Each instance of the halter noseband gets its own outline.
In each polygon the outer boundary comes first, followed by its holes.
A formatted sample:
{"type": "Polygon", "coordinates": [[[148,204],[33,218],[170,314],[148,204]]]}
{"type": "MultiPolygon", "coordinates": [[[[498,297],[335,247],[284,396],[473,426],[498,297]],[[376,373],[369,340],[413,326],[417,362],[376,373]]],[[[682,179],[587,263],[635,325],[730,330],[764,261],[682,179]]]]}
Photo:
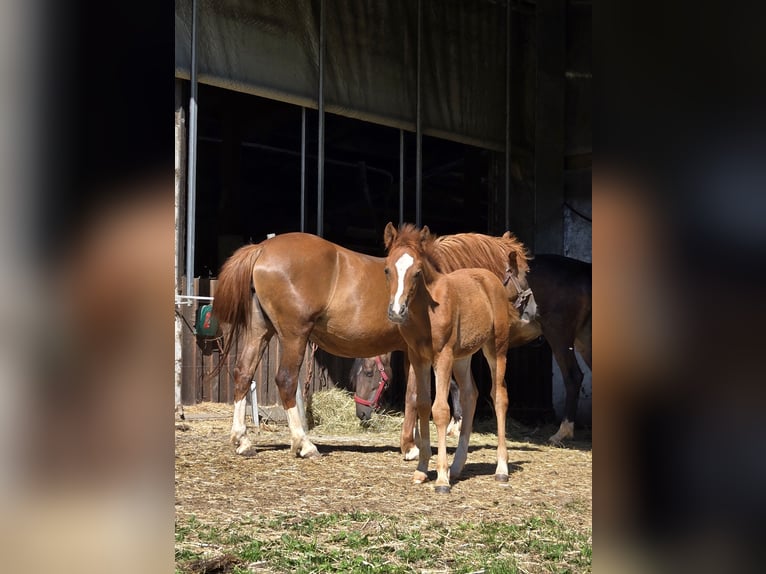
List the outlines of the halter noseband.
{"type": "Polygon", "coordinates": [[[385,369],[379,356],[375,356],[375,361],[381,376],[379,383],[372,401],[369,401],[354,394],[354,401],[359,404],[377,409],[381,395],[388,381],[388,377],[385,371],[385,369]]]}
{"type": "Polygon", "coordinates": [[[532,292],[531,288],[522,289],[518,279],[510,268],[508,268],[502,285],[506,286],[509,281],[512,282],[517,292],[517,297],[513,304],[514,307],[518,309],[520,314],[523,313],[524,310],[532,292]]]}

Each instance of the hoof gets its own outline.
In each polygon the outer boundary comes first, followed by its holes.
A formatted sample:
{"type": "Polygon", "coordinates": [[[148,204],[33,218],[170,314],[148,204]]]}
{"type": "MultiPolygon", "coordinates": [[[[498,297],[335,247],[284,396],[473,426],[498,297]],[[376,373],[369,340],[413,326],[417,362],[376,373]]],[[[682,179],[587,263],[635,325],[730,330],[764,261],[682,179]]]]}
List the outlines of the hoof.
{"type": "Polygon", "coordinates": [[[459,422],[452,419],[449,424],[446,431],[446,435],[450,437],[459,437],[461,431],[462,423],[462,418],[459,422]]]}
{"type": "Polygon", "coordinates": [[[425,483],[428,479],[426,474],[417,470],[413,475],[413,484],[420,484],[425,483]]]}
{"type": "Polygon", "coordinates": [[[451,490],[451,487],[447,485],[439,485],[435,486],[435,492],[441,494],[449,494],[451,490]]]}
{"type": "Polygon", "coordinates": [[[250,451],[252,444],[250,440],[246,437],[242,437],[238,442],[235,452],[240,455],[244,455],[250,451]]]}
{"type": "Polygon", "coordinates": [[[561,423],[559,430],[554,435],[549,438],[550,443],[556,446],[563,446],[563,441],[566,439],[574,439],[574,424],[571,422],[566,420],[561,423]]]}
{"type": "Polygon", "coordinates": [[[404,460],[409,461],[416,460],[419,456],[419,451],[418,447],[414,447],[407,451],[404,456],[404,460]]]}
{"type": "Polygon", "coordinates": [[[306,452],[304,453],[300,453],[300,457],[306,459],[318,459],[322,457],[322,455],[315,446],[314,447],[310,449],[306,452]]]}
{"type": "Polygon", "coordinates": [[[507,486],[509,483],[509,476],[506,474],[496,474],[495,476],[495,480],[499,483],[504,486],[507,486]]]}

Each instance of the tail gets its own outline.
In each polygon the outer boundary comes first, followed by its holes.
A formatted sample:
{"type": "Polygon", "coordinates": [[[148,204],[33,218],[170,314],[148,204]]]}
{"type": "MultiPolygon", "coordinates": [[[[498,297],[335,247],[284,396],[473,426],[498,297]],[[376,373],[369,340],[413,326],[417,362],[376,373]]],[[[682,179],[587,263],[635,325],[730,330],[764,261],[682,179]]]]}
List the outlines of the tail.
{"type": "Polygon", "coordinates": [[[218,369],[223,365],[229,354],[234,343],[239,337],[241,333],[247,330],[251,320],[253,287],[252,283],[254,266],[262,251],[262,244],[243,246],[233,253],[224,264],[218,276],[213,307],[213,312],[219,322],[231,326],[227,331],[218,369]]]}

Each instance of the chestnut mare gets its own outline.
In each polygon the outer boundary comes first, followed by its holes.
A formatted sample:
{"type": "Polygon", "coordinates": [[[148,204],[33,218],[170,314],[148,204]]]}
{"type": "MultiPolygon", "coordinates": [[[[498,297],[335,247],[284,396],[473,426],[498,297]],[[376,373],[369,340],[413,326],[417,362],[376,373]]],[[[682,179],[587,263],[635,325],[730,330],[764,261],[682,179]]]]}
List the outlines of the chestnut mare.
{"type": "MultiPolygon", "coordinates": [[[[505,432],[508,399],[505,381],[506,356],[511,338],[521,323],[518,309],[510,303],[509,292],[497,276],[486,269],[461,269],[443,274],[439,255],[434,248],[434,240],[427,226],[419,229],[408,223],[397,230],[390,222],[384,230],[384,242],[388,252],[385,270],[389,293],[388,319],[397,326],[408,346],[408,357],[416,378],[416,406],[420,430],[419,460],[413,479],[414,484],[426,481],[430,454],[429,418],[433,417],[438,437],[435,492],[447,494],[450,490],[450,480],[458,477],[465,464],[477,398],[477,387],[471,376],[471,356],[481,348],[490,369],[492,380],[491,396],[495,409],[498,443],[495,479],[503,484],[508,482],[507,450],[505,432]],[[447,465],[446,432],[450,414],[447,396],[453,371],[458,385],[464,420],[452,466],[447,465]],[[430,387],[432,366],[436,376],[436,393],[432,407],[430,387]]],[[[524,252],[519,242],[517,251],[524,252]]]]}
{"type": "MultiPolygon", "coordinates": [[[[329,353],[347,358],[370,357],[395,350],[407,350],[397,327],[387,319],[388,291],[384,275],[385,259],[354,252],[311,234],[294,232],[275,236],[258,244],[240,247],[225,261],[218,278],[213,312],[225,327],[226,340],[220,366],[231,349],[233,342],[239,338],[242,349],[234,370],[235,398],[231,437],[237,453],[244,454],[252,446],[246,432],[245,417],[246,396],[251,379],[271,338],[276,334],[281,346],[280,361],[275,379],[283,406],[287,412],[293,452],[303,457],[319,456],[319,452],[306,436],[299,417],[295,399],[299,372],[309,340],[329,353]]],[[[516,243],[504,238],[467,233],[441,237],[435,241],[435,250],[442,258],[442,268],[446,270],[469,267],[484,267],[502,278],[508,266],[506,245],[516,243]]],[[[405,417],[401,441],[403,453],[414,448],[412,436],[405,436],[405,429],[413,430],[414,421],[408,422],[405,417]]],[[[408,389],[415,389],[413,374],[408,366],[408,389]]]]}

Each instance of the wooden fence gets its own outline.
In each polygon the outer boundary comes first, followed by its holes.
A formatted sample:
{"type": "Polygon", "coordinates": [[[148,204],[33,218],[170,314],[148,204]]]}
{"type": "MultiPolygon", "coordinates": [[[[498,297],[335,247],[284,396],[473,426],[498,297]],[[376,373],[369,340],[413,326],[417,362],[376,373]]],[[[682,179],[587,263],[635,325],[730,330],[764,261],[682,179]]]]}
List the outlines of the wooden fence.
{"type": "MultiPolygon", "coordinates": [[[[180,309],[186,323],[183,337],[182,402],[187,405],[204,401],[234,403],[234,381],[232,376],[239,351],[239,341],[235,344],[231,353],[223,366],[215,376],[210,375],[220,361],[222,340],[198,338],[192,330],[199,305],[195,303],[180,309]]],[[[317,391],[334,387],[349,388],[349,373],[354,359],[340,358],[308,345],[299,377],[300,384],[306,385],[306,397],[317,391]]],[[[275,381],[276,370],[279,362],[280,350],[277,338],[273,337],[254,376],[259,404],[266,405],[281,404],[275,381]]],[[[199,279],[195,280],[195,293],[201,296],[215,296],[216,279],[199,279]]]]}

